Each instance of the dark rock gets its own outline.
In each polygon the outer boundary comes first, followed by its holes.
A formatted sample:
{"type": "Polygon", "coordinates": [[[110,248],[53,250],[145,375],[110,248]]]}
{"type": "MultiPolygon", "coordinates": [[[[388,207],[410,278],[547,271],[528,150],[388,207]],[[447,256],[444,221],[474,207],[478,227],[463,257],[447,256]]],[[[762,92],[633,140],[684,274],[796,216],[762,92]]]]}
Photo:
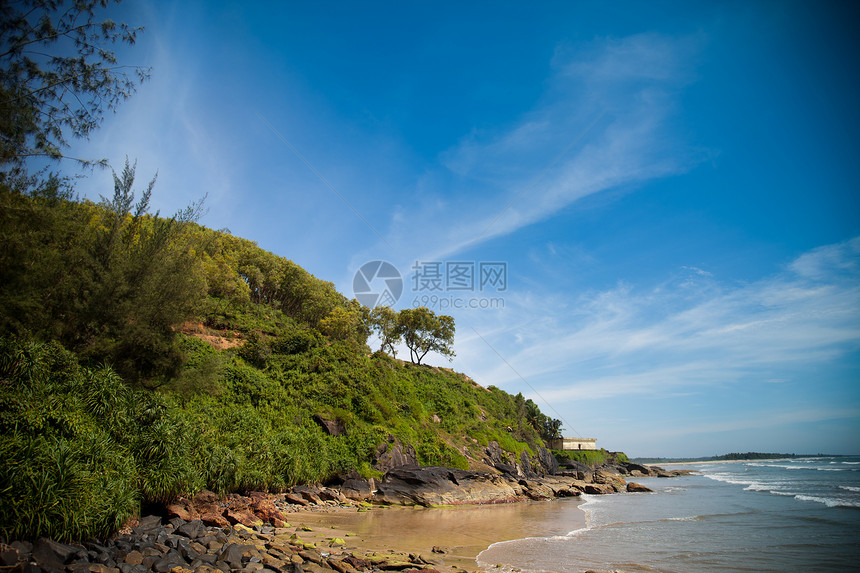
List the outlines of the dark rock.
{"type": "Polygon", "coordinates": [[[411,505],[416,504],[425,506],[504,502],[519,500],[522,488],[502,476],[440,467],[405,467],[392,470],[385,475],[373,499],[380,503],[402,505],[411,505]]]}
{"type": "Polygon", "coordinates": [[[611,485],[601,484],[587,484],[585,487],[585,494],[595,494],[600,495],[614,493],[614,490],[611,485]]]}
{"type": "MultiPolygon", "coordinates": [[[[217,560],[217,556],[213,554],[205,553],[201,553],[195,560],[195,562],[208,564],[209,565],[214,565],[217,560]]],[[[191,569],[197,569],[193,565],[195,564],[193,562],[191,569]]]]}
{"type": "Polygon", "coordinates": [[[198,519],[185,523],[176,529],[176,533],[189,538],[193,540],[205,534],[206,529],[202,521],[198,519]]]}
{"type": "Polygon", "coordinates": [[[16,564],[21,560],[23,560],[16,549],[10,546],[0,544],[0,563],[4,566],[12,566],[16,564]]]}
{"type": "Polygon", "coordinates": [[[99,563],[112,568],[116,567],[116,563],[112,556],[109,552],[104,552],[97,555],[95,559],[91,559],[95,563],[99,563]]]}
{"type": "Polygon", "coordinates": [[[543,471],[542,473],[551,475],[554,474],[558,471],[559,466],[558,462],[552,452],[546,448],[542,447],[537,447],[537,457],[540,465],[543,471]]]}
{"type": "Polygon", "coordinates": [[[157,573],[167,573],[175,566],[187,567],[187,563],[178,552],[171,550],[171,551],[154,563],[150,568],[157,573]]]}
{"type": "Polygon", "coordinates": [[[105,553],[109,551],[108,548],[98,543],[92,541],[84,542],[84,547],[89,550],[94,551],[97,553],[105,553]]]}
{"type": "Polygon", "coordinates": [[[347,500],[339,491],[332,489],[327,488],[323,488],[320,492],[319,497],[324,501],[333,501],[341,503],[347,500]]]}
{"type": "Polygon", "coordinates": [[[340,487],[340,490],[343,496],[349,499],[360,501],[364,501],[368,499],[372,496],[372,489],[368,480],[360,478],[346,479],[340,487]]]}
{"type": "Polygon", "coordinates": [[[240,569],[242,566],[242,547],[234,543],[230,543],[223,547],[217,558],[216,562],[223,562],[228,564],[232,569],[240,569]]]}
{"type": "Polygon", "coordinates": [[[632,476],[636,472],[640,472],[644,476],[648,476],[652,475],[652,471],[650,467],[639,464],[633,463],[627,463],[626,468],[632,476]]]}
{"type": "Polygon", "coordinates": [[[32,553],[33,545],[32,543],[25,541],[14,541],[8,545],[15,549],[22,557],[26,558],[32,553]]]}
{"type": "Polygon", "coordinates": [[[160,526],[161,524],[161,518],[158,516],[151,515],[149,516],[141,517],[138,526],[132,529],[137,534],[146,533],[160,526]]]}
{"type": "Polygon", "coordinates": [[[494,468],[503,473],[514,476],[518,475],[517,469],[515,466],[501,462],[497,462],[493,464],[494,468]]]}
{"type": "Polygon", "coordinates": [[[384,473],[398,467],[418,465],[417,455],[414,449],[411,445],[404,445],[398,440],[390,435],[387,443],[383,443],[378,446],[374,455],[373,462],[373,468],[378,471],[384,473]]]}
{"type": "Polygon", "coordinates": [[[325,418],[318,414],[314,416],[314,420],[319,424],[326,433],[333,436],[339,436],[345,433],[346,430],[344,421],[338,418],[333,420],[325,418]]]}
{"type": "Polygon", "coordinates": [[[31,556],[34,561],[44,568],[46,566],[62,569],[62,566],[70,560],[74,554],[78,553],[78,548],[60,543],[43,537],[36,540],[32,548],[31,556]]]}
{"type": "Polygon", "coordinates": [[[485,449],[485,454],[484,463],[489,466],[494,468],[503,473],[513,475],[517,475],[517,470],[513,460],[509,459],[508,455],[500,446],[497,441],[491,441],[485,449]]]}
{"type": "Polygon", "coordinates": [[[307,506],[312,504],[301,496],[301,495],[290,493],[285,493],[285,501],[292,504],[296,505],[307,506]]]}
{"type": "Polygon", "coordinates": [[[300,485],[292,488],[292,493],[297,494],[309,502],[315,504],[320,504],[323,502],[319,496],[321,491],[320,488],[304,485],[300,485]]]}
{"type": "Polygon", "coordinates": [[[184,537],[177,535],[171,534],[167,536],[165,543],[166,546],[171,549],[179,549],[180,545],[185,539],[184,537]]]}
{"type": "Polygon", "coordinates": [[[290,573],[305,573],[304,568],[303,570],[302,564],[297,563],[293,562],[295,563],[291,563],[291,566],[288,566],[287,571],[290,573]]]}
{"type": "Polygon", "coordinates": [[[191,547],[189,544],[181,544],[178,550],[179,554],[188,562],[193,561],[199,557],[200,552],[191,547]]]}
{"type": "Polygon", "coordinates": [[[626,491],[633,493],[640,493],[654,492],[651,489],[643,485],[633,482],[629,482],[626,487],[626,491]]]}

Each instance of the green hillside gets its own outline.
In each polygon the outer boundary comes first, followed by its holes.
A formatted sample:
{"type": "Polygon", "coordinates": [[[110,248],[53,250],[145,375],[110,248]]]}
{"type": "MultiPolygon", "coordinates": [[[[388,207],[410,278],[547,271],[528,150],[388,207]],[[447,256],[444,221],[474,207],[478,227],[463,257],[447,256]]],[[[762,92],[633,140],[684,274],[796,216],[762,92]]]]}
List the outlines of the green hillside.
{"type": "Polygon", "coordinates": [[[62,539],[111,534],[144,505],[207,489],[222,492],[283,489],[303,482],[325,482],[354,472],[366,477],[381,476],[387,455],[412,456],[419,464],[488,470],[485,449],[495,441],[505,464],[537,464],[542,433],[553,424],[532,402],[493,387],[483,388],[451,370],[404,362],[366,346],[372,323],[369,311],[289,260],[263,250],[250,241],[197,225],[198,205],[169,218],[148,214],[149,186],[135,203],[132,167],[117,177],[114,197],[97,204],[76,199],[49,186],[25,193],[0,183],[0,435],[0,535],[11,538],[47,535],[62,539]]]}

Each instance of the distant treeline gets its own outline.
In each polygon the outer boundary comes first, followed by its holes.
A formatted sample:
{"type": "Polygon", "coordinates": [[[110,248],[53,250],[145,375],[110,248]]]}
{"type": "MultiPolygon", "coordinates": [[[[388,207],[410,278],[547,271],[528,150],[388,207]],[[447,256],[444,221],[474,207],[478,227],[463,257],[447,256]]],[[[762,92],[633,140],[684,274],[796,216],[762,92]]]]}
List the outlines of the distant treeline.
{"type": "Polygon", "coordinates": [[[632,462],[643,464],[674,463],[720,461],[747,460],[776,459],[806,458],[815,457],[839,457],[822,453],[814,454],[774,453],[750,452],[744,453],[731,453],[707,457],[693,458],[633,458],[632,462]]]}

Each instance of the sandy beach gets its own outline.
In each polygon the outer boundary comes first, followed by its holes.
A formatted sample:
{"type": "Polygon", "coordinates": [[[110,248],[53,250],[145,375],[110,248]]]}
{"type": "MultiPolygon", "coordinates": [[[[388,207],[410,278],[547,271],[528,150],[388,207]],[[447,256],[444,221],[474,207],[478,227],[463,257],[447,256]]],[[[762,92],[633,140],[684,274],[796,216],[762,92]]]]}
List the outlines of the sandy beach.
{"type": "Polygon", "coordinates": [[[570,523],[570,504],[580,505],[580,500],[565,499],[547,501],[492,505],[476,505],[433,508],[376,506],[362,510],[357,508],[339,507],[304,509],[288,514],[292,527],[311,529],[300,533],[302,539],[316,543],[318,547],[325,547],[329,538],[342,538],[347,545],[336,550],[351,553],[386,552],[419,554],[433,561],[435,567],[441,571],[461,570],[478,571],[476,556],[494,543],[533,536],[563,535],[571,531],[585,526],[585,514],[581,513],[581,522],[570,523]]]}

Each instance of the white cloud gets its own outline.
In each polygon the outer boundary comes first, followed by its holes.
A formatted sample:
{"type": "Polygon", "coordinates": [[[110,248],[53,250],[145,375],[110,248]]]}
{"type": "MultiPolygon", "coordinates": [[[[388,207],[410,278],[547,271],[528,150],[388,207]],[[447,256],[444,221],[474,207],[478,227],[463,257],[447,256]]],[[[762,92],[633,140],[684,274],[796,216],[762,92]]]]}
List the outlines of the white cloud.
{"type": "MultiPolygon", "coordinates": [[[[645,289],[624,283],[610,290],[584,295],[565,308],[552,295],[536,306],[534,296],[509,296],[506,305],[507,330],[483,334],[544,397],[553,403],[639,394],[658,395],[680,390],[697,392],[704,388],[746,381],[761,382],[785,381],[796,368],[825,368],[830,361],[860,348],[860,270],[856,265],[855,239],[802,254],[783,272],[746,285],[723,285],[710,278],[712,284],[691,297],[678,282],[645,289]],[[805,271],[816,268],[814,281],[805,271]]],[[[519,377],[503,362],[469,367],[479,381],[503,386],[519,383],[519,377]]],[[[471,336],[457,342],[460,355],[479,355],[482,342],[471,336]]]]}
{"type": "Polygon", "coordinates": [[[389,243],[404,245],[411,250],[407,257],[440,260],[494,237],[503,236],[550,217],[584,197],[612,189],[620,189],[654,179],[682,173],[698,162],[691,150],[676,142],[668,123],[680,88],[691,80],[698,39],[674,39],[650,33],[626,38],[597,40],[587,50],[574,56],[561,49],[556,57],[554,76],[548,80],[544,99],[515,124],[498,133],[473,133],[440,157],[447,174],[429,173],[420,180],[415,193],[417,198],[410,209],[395,209],[389,243]],[[434,197],[446,196],[444,208],[439,207],[434,197]]]}

